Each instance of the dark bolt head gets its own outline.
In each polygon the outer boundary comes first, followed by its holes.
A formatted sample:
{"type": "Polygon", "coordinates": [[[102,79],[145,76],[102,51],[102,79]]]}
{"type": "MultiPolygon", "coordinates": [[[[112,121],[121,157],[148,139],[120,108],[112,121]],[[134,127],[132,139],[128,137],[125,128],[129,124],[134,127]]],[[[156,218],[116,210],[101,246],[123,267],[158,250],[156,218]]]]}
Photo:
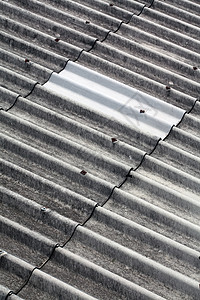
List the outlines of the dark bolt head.
{"type": "Polygon", "coordinates": [[[117,139],[115,138],[111,138],[112,143],[116,143],[117,141],[117,139]]]}
{"type": "Polygon", "coordinates": [[[84,170],[83,169],[80,173],[80,174],[85,175],[88,173],[84,170]]]}

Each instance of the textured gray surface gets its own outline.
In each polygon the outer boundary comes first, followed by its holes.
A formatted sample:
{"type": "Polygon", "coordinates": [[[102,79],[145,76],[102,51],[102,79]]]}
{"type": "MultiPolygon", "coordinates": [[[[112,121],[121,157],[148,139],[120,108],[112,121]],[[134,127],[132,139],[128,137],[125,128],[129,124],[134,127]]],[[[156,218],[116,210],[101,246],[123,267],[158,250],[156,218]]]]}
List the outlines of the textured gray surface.
{"type": "Polygon", "coordinates": [[[29,299],[49,300],[54,299],[131,299],[171,299],[199,299],[200,262],[199,258],[200,236],[199,218],[200,204],[200,158],[199,154],[200,138],[199,69],[200,65],[199,40],[200,1],[176,0],[155,0],[153,6],[148,8],[152,1],[107,1],[95,0],[78,1],[64,0],[24,1],[10,0],[0,2],[0,107],[8,111],[0,110],[0,293],[0,299],[4,300],[10,291],[15,292],[6,298],[12,300],[29,299]],[[52,72],[61,72],[69,59],[159,98],[188,112],[177,127],[173,127],[167,138],[158,142],[154,137],[122,125],[87,109],[69,99],[50,92],[42,86],[49,78],[52,72]],[[88,173],[81,174],[82,169],[88,173]]]}

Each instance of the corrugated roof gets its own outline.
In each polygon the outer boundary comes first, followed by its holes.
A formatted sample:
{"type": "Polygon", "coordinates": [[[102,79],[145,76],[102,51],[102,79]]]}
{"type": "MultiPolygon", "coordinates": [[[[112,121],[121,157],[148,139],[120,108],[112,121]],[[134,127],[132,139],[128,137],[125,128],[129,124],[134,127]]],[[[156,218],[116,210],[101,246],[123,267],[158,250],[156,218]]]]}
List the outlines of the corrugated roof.
{"type": "Polygon", "coordinates": [[[154,135],[160,138],[164,138],[169,132],[172,126],[179,123],[185,112],[185,111],[149,95],[138,90],[127,86],[91,70],[69,61],[64,70],[59,73],[53,73],[47,83],[44,84],[45,88],[50,89],[54,93],[67,97],[90,109],[92,111],[107,115],[110,119],[114,119],[123,124],[136,128],[136,130],[145,132],[151,135],[154,135]]]}
{"type": "MultiPolygon", "coordinates": [[[[40,1],[32,0],[20,1],[0,1],[1,10],[0,67],[1,71],[0,104],[1,140],[0,147],[1,179],[0,200],[1,206],[0,227],[1,231],[0,256],[0,299],[195,299],[199,299],[199,244],[200,234],[199,219],[200,181],[199,177],[200,163],[199,151],[200,139],[199,68],[200,61],[199,48],[199,34],[200,6],[198,1],[177,0],[159,1],[88,1],[40,1]],[[45,83],[57,73],[74,65],[80,77],[80,69],[86,70],[86,74],[97,74],[98,84],[102,78],[128,90],[137,90],[143,95],[149,95],[150,99],[159,99],[164,107],[175,106],[174,111],[187,111],[178,125],[174,123],[168,135],[156,136],[156,128],[149,134],[148,130],[129,125],[81,104],[78,98],[84,96],[81,89],[74,99],[67,89],[64,97],[59,90],[52,92],[45,83]]],[[[96,93],[95,80],[91,80],[90,92],[96,93]]],[[[115,100],[116,90],[109,86],[111,98],[115,100]]],[[[103,84],[99,91],[106,97],[103,84]]],[[[140,115],[145,116],[146,111],[140,115]]]]}

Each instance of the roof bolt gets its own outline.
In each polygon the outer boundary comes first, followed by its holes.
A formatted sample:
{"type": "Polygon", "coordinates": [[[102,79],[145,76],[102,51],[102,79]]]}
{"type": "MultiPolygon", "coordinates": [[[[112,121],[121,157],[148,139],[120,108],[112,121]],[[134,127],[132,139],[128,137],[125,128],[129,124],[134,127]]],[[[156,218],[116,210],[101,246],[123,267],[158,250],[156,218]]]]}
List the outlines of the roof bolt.
{"type": "Polygon", "coordinates": [[[111,140],[113,144],[117,142],[117,139],[115,138],[111,138],[111,140]]]}
{"type": "Polygon", "coordinates": [[[88,173],[84,170],[83,169],[80,173],[80,174],[85,175],[88,173]]]}
{"type": "Polygon", "coordinates": [[[26,58],[25,61],[25,63],[28,63],[29,61],[30,60],[26,58]]]}
{"type": "Polygon", "coordinates": [[[85,20],[87,21],[84,23],[89,24],[90,24],[90,21],[85,20]]]}
{"type": "Polygon", "coordinates": [[[198,69],[195,65],[193,68],[193,70],[197,70],[198,69]]]}
{"type": "Polygon", "coordinates": [[[61,40],[59,38],[55,38],[55,42],[59,42],[61,40]]]}
{"type": "Polygon", "coordinates": [[[145,113],[145,110],[140,109],[140,113],[145,113]]]}
{"type": "Polygon", "coordinates": [[[42,207],[41,210],[43,212],[47,211],[46,210],[46,207],[42,207]]]}

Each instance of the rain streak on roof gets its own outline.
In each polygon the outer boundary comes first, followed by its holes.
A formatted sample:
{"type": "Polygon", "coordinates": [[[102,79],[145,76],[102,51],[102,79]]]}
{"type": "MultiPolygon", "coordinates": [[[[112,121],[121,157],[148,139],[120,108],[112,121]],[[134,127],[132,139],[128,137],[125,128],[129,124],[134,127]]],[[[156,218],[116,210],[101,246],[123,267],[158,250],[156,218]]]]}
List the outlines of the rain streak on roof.
{"type": "Polygon", "coordinates": [[[199,98],[200,82],[200,4],[198,0],[135,1],[127,0],[104,1],[98,0],[25,0],[1,0],[0,5],[0,20],[1,24],[0,39],[0,185],[0,300],[103,299],[145,299],[181,299],[198,300],[200,296],[199,281],[200,257],[200,178],[200,107],[199,98]]]}

